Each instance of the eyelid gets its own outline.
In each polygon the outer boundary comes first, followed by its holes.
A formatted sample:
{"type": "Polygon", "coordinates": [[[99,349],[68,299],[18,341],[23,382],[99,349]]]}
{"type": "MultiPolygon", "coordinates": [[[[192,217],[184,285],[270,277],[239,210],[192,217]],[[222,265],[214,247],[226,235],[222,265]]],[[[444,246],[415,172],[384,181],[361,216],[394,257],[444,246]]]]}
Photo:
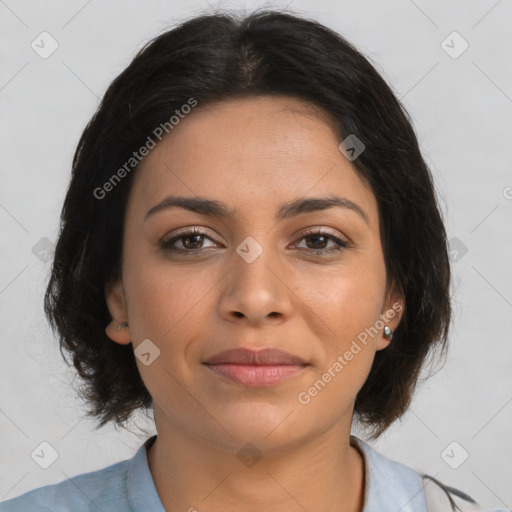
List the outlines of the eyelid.
{"type": "MultiPolygon", "coordinates": [[[[300,236],[299,240],[304,237],[316,234],[325,234],[340,239],[347,244],[351,243],[350,239],[343,234],[341,236],[337,233],[330,232],[328,228],[320,226],[307,227],[305,231],[300,231],[294,235],[294,238],[300,236]]],[[[205,228],[198,226],[186,226],[168,236],[165,236],[162,240],[164,243],[169,241],[182,235],[199,234],[203,235],[217,242],[209,233],[205,228]]]]}
{"type": "Polygon", "coordinates": [[[204,228],[196,226],[186,226],[188,227],[181,228],[177,231],[167,235],[159,242],[163,245],[168,244],[172,241],[187,236],[198,235],[202,235],[208,238],[217,243],[220,243],[214,237],[210,235],[208,231],[204,228]]]}
{"type": "Polygon", "coordinates": [[[350,239],[342,233],[332,231],[328,228],[321,226],[316,226],[314,227],[308,228],[307,227],[305,231],[301,231],[297,236],[303,237],[317,234],[321,234],[328,235],[341,240],[347,244],[351,243],[350,239]]]}

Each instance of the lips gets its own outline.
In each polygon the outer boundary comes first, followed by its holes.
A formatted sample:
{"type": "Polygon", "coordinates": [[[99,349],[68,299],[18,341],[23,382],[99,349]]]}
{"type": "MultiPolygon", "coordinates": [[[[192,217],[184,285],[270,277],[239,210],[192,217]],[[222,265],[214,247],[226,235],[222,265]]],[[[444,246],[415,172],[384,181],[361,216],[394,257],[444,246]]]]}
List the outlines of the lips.
{"type": "Polygon", "coordinates": [[[268,348],[257,351],[241,348],[227,350],[216,354],[203,363],[211,372],[222,379],[245,387],[265,387],[272,386],[287,380],[303,372],[308,364],[296,356],[275,348],[268,348]]]}
{"type": "Polygon", "coordinates": [[[254,365],[256,366],[265,365],[272,366],[283,365],[304,366],[307,364],[298,357],[276,348],[268,348],[257,351],[245,348],[231,349],[215,354],[204,363],[209,365],[220,364],[254,365]]]}

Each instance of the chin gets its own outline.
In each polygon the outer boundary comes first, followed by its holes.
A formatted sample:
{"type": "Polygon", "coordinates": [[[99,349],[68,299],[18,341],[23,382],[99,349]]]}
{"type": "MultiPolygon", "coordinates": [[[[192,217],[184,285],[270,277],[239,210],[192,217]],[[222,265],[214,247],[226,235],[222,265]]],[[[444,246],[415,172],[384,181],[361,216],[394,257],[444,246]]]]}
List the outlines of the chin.
{"type": "Polygon", "coordinates": [[[283,407],[276,404],[248,402],[244,404],[239,404],[225,407],[223,411],[214,415],[220,424],[231,434],[233,438],[226,434],[228,442],[238,447],[248,442],[252,443],[262,449],[266,448],[271,450],[293,441],[300,437],[301,427],[300,422],[294,421],[297,417],[293,406],[283,407]],[[293,429],[289,427],[293,422],[293,429]]]}

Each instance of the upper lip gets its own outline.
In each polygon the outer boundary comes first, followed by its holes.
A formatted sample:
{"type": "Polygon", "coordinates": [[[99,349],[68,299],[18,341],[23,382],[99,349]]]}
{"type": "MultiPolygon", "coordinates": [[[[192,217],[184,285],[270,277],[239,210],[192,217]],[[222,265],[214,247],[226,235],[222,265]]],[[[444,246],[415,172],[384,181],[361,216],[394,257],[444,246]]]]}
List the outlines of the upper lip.
{"type": "Polygon", "coordinates": [[[251,365],[298,365],[305,366],[306,363],[298,357],[276,348],[268,348],[256,350],[245,348],[239,348],[235,349],[229,349],[218,353],[204,362],[207,364],[221,364],[225,363],[251,365]]]}

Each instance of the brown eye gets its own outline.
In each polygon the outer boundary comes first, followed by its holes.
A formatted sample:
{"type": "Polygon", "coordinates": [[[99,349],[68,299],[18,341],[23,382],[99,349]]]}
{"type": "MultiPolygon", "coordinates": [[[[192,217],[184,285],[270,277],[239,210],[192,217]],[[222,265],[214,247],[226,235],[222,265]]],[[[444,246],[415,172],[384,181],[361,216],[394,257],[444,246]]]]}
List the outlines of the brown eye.
{"type": "Polygon", "coordinates": [[[205,239],[213,240],[202,231],[196,228],[195,229],[182,232],[174,236],[168,240],[161,241],[161,247],[166,250],[177,252],[190,252],[192,253],[201,251],[204,247],[203,246],[205,239]],[[180,243],[182,247],[176,246],[177,243],[180,243]]]}
{"type": "Polygon", "coordinates": [[[317,254],[331,253],[342,250],[349,247],[349,244],[343,240],[329,233],[319,230],[314,230],[306,233],[302,236],[300,240],[307,240],[306,245],[306,249],[310,250],[317,254]],[[330,248],[325,248],[330,241],[334,242],[334,246],[330,248]]]}

